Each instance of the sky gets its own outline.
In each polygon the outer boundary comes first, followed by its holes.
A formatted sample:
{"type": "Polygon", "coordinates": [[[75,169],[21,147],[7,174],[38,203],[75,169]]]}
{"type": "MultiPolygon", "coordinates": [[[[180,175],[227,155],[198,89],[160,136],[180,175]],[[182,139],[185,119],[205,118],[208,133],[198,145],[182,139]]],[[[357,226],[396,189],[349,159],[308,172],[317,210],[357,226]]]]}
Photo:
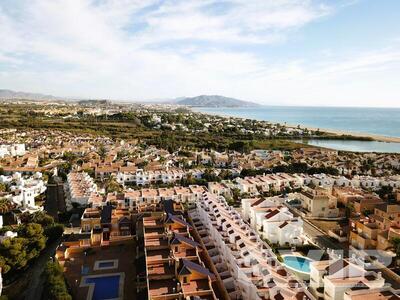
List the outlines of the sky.
{"type": "Polygon", "coordinates": [[[0,89],[43,93],[66,97],[93,98],[142,101],[208,94],[222,95],[269,105],[354,106],[373,106],[400,107],[400,0],[173,0],[0,0],[0,89]]]}

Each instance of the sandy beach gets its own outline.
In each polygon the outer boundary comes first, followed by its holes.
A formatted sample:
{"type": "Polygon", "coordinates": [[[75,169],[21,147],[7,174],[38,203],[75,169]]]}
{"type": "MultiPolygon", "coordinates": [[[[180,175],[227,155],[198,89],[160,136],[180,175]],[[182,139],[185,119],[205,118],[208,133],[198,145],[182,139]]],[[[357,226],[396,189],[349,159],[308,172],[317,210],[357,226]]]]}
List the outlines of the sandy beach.
{"type": "MultiPolygon", "coordinates": [[[[322,128],[316,128],[305,126],[300,126],[300,128],[304,129],[306,128],[311,131],[316,131],[319,129],[319,131],[333,134],[338,135],[349,135],[357,137],[366,137],[374,139],[375,141],[388,142],[400,143],[400,137],[391,137],[385,136],[366,133],[353,132],[349,131],[345,131],[330,129],[322,128]]],[[[287,127],[292,128],[297,128],[297,126],[286,124],[285,124],[287,127]]]]}

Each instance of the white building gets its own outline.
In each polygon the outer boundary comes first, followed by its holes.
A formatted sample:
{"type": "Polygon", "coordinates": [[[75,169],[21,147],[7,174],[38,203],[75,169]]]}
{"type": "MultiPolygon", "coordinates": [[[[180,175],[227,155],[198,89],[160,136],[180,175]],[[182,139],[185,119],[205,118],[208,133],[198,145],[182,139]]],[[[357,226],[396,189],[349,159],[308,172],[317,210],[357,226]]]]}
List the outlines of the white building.
{"type": "Polygon", "coordinates": [[[256,300],[269,299],[315,299],[307,290],[304,285],[300,282],[282,266],[268,245],[262,241],[256,232],[248,225],[243,221],[238,212],[229,206],[223,197],[214,195],[210,193],[205,193],[203,199],[198,204],[195,209],[189,212],[195,226],[201,226],[199,233],[205,245],[215,245],[215,249],[219,250],[219,265],[226,265],[234,280],[234,284],[241,292],[242,299],[252,299],[256,300]]]}
{"type": "Polygon", "coordinates": [[[11,239],[16,237],[18,236],[17,232],[10,231],[6,231],[3,235],[0,235],[0,242],[1,244],[4,240],[8,239],[11,239]]]}
{"type": "Polygon", "coordinates": [[[118,183],[123,184],[121,185],[128,184],[133,184],[141,186],[146,185],[158,183],[165,183],[165,184],[178,182],[185,177],[186,173],[182,170],[177,169],[162,171],[146,171],[139,169],[135,172],[118,172],[116,178],[118,183]]]}
{"type": "Polygon", "coordinates": [[[259,191],[266,192],[270,190],[280,191],[282,189],[286,187],[291,187],[296,188],[300,187],[304,185],[304,177],[300,175],[292,174],[280,173],[282,174],[271,174],[259,176],[252,177],[238,178],[235,180],[237,187],[243,193],[258,194],[259,191]]]}
{"type": "Polygon", "coordinates": [[[374,289],[383,287],[385,283],[384,277],[382,279],[381,273],[377,273],[372,271],[367,271],[362,267],[343,259],[340,259],[335,261],[330,260],[320,261],[315,261],[310,263],[310,287],[316,295],[323,297],[327,300],[343,300],[346,291],[358,289],[374,289]]]}
{"type": "Polygon", "coordinates": [[[26,152],[25,148],[25,144],[16,144],[6,145],[2,144],[4,145],[0,145],[0,158],[2,158],[5,156],[21,156],[25,155],[26,152]]]}
{"type": "Polygon", "coordinates": [[[344,296],[344,300],[373,300],[377,299],[382,300],[396,300],[400,299],[400,290],[395,290],[389,286],[385,286],[385,287],[373,289],[367,288],[357,289],[359,288],[353,289],[351,289],[345,292],[344,296]]]}
{"type": "Polygon", "coordinates": [[[68,208],[71,208],[71,203],[77,203],[80,205],[88,205],[88,200],[92,193],[97,192],[97,186],[94,182],[92,178],[85,172],[72,172],[68,174],[67,179],[65,186],[66,195],[68,208]]]}
{"type": "Polygon", "coordinates": [[[302,239],[303,231],[303,220],[298,217],[294,217],[287,207],[277,207],[270,210],[264,217],[262,221],[262,226],[259,230],[263,237],[267,238],[270,242],[280,244],[278,245],[283,245],[287,244],[292,245],[299,245],[303,243],[302,239]]]}
{"type": "Polygon", "coordinates": [[[339,213],[339,209],[337,207],[337,198],[333,196],[330,189],[322,188],[323,187],[318,187],[314,189],[309,189],[300,192],[296,194],[298,199],[302,202],[302,208],[307,211],[307,215],[310,217],[321,218],[333,218],[338,217],[339,213]]]}
{"type": "Polygon", "coordinates": [[[27,211],[31,213],[43,210],[43,207],[36,206],[35,202],[35,198],[46,191],[46,187],[45,183],[42,179],[42,174],[38,172],[31,176],[22,176],[21,173],[17,172],[12,175],[8,176],[0,176],[0,182],[5,183],[9,188],[10,193],[3,197],[14,203],[23,212],[27,211]]]}
{"type": "Polygon", "coordinates": [[[287,207],[282,205],[284,199],[279,197],[270,197],[265,199],[242,199],[242,213],[244,220],[249,221],[250,225],[263,237],[269,240],[270,242],[282,245],[288,244],[293,245],[298,245],[302,243],[301,237],[303,233],[303,219],[296,217],[294,217],[287,207]]]}

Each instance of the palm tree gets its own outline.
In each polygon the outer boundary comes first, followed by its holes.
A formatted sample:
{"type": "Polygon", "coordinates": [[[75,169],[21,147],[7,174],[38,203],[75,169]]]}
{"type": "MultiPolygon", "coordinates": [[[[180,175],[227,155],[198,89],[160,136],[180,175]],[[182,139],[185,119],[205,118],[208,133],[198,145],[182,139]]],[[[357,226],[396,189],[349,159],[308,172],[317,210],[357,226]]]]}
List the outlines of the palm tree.
{"type": "Polygon", "coordinates": [[[5,198],[1,198],[0,201],[0,213],[6,213],[10,211],[13,207],[12,203],[7,199],[5,198]]]}

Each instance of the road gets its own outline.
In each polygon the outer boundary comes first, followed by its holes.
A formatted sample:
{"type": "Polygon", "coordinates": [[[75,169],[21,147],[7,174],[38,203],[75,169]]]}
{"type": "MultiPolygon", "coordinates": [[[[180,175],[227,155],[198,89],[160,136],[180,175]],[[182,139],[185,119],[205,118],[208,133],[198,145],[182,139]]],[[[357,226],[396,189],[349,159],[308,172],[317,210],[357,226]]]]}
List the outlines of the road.
{"type": "Polygon", "coordinates": [[[348,253],[348,249],[346,249],[343,245],[338,242],[336,242],[329,238],[329,237],[326,233],[321,230],[316,228],[315,225],[311,224],[309,221],[304,219],[303,222],[303,226],[304,234],[309,238],[319,247],[325,249],[329,248],[332,249],[342,250],[345,251],[345,254],[348,253]]]}
{"type": "Polygon", "coordinates": [[[50,257],[54,255],[56,249],[60,242],[59,239],[46,247],[46,248],[35,262],[30,271],[29,278],[29,284],[26,290],[24,291],[25,295],[25,300],[34,300],[41,299],[45,280],[43,273],[46,263],[49,261],[50,257]]]}
{"type": "MultiPolygon", "coordinates": [[[[305,235],[320,248],[325,249],[329,248],[344,251],[344,255],[348,255],[348,248],[343,246],[341,243],[332,240],[323,230],[318,228],[308,220],[303,218],[303,230],[305,235]]],[[[294,216],[302,217],[297,210],[287,205],[287,206],[294,216]]]]}

